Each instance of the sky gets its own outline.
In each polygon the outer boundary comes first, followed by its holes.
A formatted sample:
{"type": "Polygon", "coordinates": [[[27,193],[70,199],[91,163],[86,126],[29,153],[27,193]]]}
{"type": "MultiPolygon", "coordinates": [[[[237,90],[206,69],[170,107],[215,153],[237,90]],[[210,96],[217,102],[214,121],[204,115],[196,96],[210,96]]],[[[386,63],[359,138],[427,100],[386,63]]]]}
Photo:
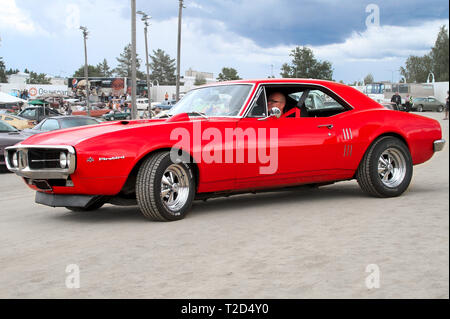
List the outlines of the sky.
{"type": "MultiPolygon", "coordinates": [[[[289,54],[296,46],[306,46],[312,49],[318,60],[332,62],[334,80],[349,83],[362,80],[370,72],[376,81],[389,80],[400,81],[399,69],[410,55],[423,55],[429,52],[442,25],[449,26],[449,3],[443,0],[370,0],[366,1],[333,0],[184,0],[181,40],[181,75],[189,68],[199,71],[212,72],[216,78],[223,67],[234,67],[241,78],[265,78],[271,75],[280,76],[281,65],[292,60],[289,54]]],[[[111,68],[117,65],[116,59],[131,40],[131,0],[48,0],[44,1],[26,0],[0,0],[0,54],[8,69],[30,70],[51,75],[69,77],[84,63],[84,48],[80,25],[86,26],[89,31],[88,46],[88,63],[95,65],[106,58],[111,68]]],[[[161,49],[175,59],[177,54],[178,0],[136,0],[138,10],[142,10],[152,17],[148,35],[149,51],[161,49]]],[[[138,16],[137,23],[137,52],[144,70],[145,51],[143,25],[138,16]]]]}

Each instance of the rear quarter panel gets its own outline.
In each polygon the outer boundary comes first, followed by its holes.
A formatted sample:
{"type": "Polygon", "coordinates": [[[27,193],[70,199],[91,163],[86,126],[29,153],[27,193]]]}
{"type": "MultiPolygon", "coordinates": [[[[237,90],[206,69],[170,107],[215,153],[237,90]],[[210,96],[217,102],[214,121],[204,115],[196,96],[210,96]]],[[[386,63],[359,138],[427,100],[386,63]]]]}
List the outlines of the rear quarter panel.
{"type": "Polygon", "coordinates": [[[434,153],[433,146],[434,141],[442,138],[442,134],[440,125],[438,121],[414,114],[397,111],[380,109],[369,109],[371,110],[354,111],[345,113],[341,119],[343,126],[354,127],[356,130],[355,149],[356,149],[354,161],[351,166],[356,169],[370,145],[379,137],[383,135],[395,135],[401,137],[407,145],[410,151],[414,165],[420,164],[430,159],[434,153]]]}

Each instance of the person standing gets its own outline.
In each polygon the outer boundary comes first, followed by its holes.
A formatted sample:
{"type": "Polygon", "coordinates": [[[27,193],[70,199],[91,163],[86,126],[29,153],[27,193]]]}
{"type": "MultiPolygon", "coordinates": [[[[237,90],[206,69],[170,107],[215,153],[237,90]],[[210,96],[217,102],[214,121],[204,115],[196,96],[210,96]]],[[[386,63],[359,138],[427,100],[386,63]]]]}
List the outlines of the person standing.
{"type": "Polygon", "coordinates": [[[392,96],[391,101],[391,102],[395,103],[397,106],[398,108],[401,104],[401,95],[400,97],[399,92],[397,92],[392,96]]]}
{"type": "Polygon", "coordinates": [[[447,120],[449,119],[448,114],[449,116],[449,91],[447,91],[447,95],[445,107],[445,118],[442,120],[447,120]]]}
{"type": "Polygon", "coordinates": [[[406,112],[410,112],[411,110],[413,101],[412,96],[408,95],[407,94],[405,101],[405,110],[406,112]]]}

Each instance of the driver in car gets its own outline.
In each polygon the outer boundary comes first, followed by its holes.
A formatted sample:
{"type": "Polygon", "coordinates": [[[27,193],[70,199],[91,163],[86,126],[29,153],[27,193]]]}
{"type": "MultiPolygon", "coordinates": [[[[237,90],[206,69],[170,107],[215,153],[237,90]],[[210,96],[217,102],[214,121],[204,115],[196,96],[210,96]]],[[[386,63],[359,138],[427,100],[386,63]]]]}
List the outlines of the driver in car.
{"type": "Polygon", "coordinates": [[[273,92],[275,93],[270,94],[268,98],[268,107],[269,115],[272,108],[275,107],[279,108],[282,114],[284,113],[284,109],[286,104],[286,98],[284,94],[280,92],[273,92]]]}

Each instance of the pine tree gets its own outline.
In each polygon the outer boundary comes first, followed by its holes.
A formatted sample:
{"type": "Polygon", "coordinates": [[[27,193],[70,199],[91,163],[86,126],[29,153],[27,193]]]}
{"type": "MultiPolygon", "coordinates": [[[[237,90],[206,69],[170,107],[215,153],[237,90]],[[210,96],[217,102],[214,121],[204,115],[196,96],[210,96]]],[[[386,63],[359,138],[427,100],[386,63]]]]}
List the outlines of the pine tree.
{"type": "MultiPolygon", "coordinates": [[[[132,76],[132,53],[131,44],[128,44],[124,49],[124,50],[120,55],[120,57],[116,58],[119,63],[117,67],[114,70],[117,76],[122,77],[127,77],[131,78],[132,76]]],[[[140,64],[140,58],[139,60],[138,55],[136,52],[136,75],[138,79],[144,78],[144,74],[140,71],[139,72],[140,64]]]]}
{"type": "Polygon", "coordinates": [[[160,85],[176,85],[176,79],[175,72],[176,68],[175,63],[175,59],[171,59],[170,56],[160,49],[155,50],[157,51],[153,50],[153,55],[150,55],[151,61],[150,63],[151,75],[150,77],[152,81],[157,80],[160,85]]]}
{"type": "Polygon", "coordinates": [[[102,63],[97,64],[96,68],[97,68],[102,77],[110,77],[112,76],[112,72],[108,64],[106,59],[104,59],[102,63]]]}
{"type": "Polygon", "coordinates": [[[443,25],[440,30],[436,39],[434,47],[432,48],[431,55],[433,62],[433,72],[435,76],[435,81],[449,81],[449,38],[448,31],[445,25],[443,25]]]}
{"type": "Polygon", "coordinates": [[[6,68],[2,57],[0,57],[0,83],[7,83],[7,76],[6,78],[5,68],[6,68]]]}

